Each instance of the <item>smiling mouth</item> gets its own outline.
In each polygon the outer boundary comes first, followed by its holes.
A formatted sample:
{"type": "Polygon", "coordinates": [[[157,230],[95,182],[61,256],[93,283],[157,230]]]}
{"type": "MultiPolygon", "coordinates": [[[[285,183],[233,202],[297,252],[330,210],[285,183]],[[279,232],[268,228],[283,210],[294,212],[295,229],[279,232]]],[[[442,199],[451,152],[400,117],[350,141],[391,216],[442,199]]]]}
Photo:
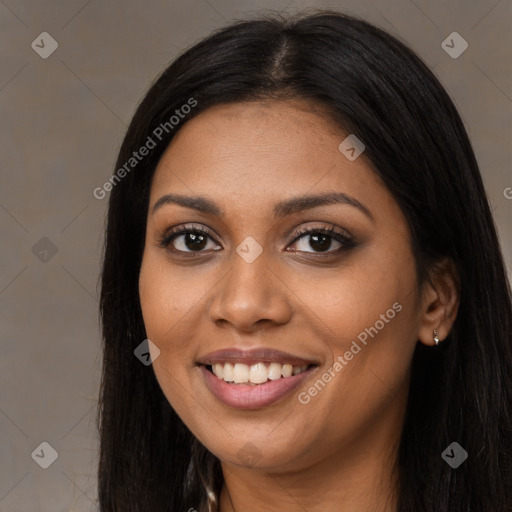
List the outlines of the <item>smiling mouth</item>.
{"type": "Polygon", "coordinates": [[[267,362],[258,362],[254,364],[234,363],[222,363],[208,364],[204,365],[208,371],[224,382],[231,384],[260,385],[268,382],[281,380],[304,373],[319,365],[313,364],[297,366],[287,363],[283,364],[276,362],[269,363],[267,362]]]}

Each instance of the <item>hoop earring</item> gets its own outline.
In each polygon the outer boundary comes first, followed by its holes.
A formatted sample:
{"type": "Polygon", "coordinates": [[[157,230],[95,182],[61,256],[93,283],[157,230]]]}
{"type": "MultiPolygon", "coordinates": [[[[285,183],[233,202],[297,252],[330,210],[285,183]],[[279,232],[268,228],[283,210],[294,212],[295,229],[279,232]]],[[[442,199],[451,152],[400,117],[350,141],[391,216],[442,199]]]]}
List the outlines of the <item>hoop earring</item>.
{"type": "Polygon", "coordinates": [[[435,342],[435,345],[436,347],[439,346],[440,340],[438,336],[438,334],[437,330],[433,330],[433,338],[435,342]]]}

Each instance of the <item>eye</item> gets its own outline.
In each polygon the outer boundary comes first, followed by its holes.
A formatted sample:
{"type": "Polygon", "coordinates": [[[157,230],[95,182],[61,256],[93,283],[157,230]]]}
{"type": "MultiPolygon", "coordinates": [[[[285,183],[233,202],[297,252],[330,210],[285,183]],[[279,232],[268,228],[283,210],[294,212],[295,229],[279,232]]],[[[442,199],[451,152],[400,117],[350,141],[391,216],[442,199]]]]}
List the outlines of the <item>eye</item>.
{"type": "MultiPolygon", "coordinates": [[[[298,246],[291,252],[308,252],[320,256],[331,256],[356,246],[354,238],[332,226],[324,227],[304,228],[295,232],[292,244],[298,246]]],[[[161,248],[165,248],[172,252],[190,256],[194,256],[222,249],[215,239],[215,235],[209,229],[192,225],[181,225],[167,231],[164,237],[158,241],[161,248]]]]}
{"type": "Polygon", "coordinates": [[[213,237],[213,233],[204,228],[199,228],[193,225],[181,225],[168,231],[165,235],[159,242],[160,246],[173,252],[182,253],[199,253],[208,252],[208,250],[220,250],[221,246],[217,244],[213,237]]]}
{"type": "Polygon", "coordinates": [[[293,251],[304,252],[318,253],[318,255],[332,255],[346,250],[355,246],[355,242],[353,238],[332,226],[325,228],[304,228],[295,233],[295,238],[293,242],[298,247],[293,251]]]}

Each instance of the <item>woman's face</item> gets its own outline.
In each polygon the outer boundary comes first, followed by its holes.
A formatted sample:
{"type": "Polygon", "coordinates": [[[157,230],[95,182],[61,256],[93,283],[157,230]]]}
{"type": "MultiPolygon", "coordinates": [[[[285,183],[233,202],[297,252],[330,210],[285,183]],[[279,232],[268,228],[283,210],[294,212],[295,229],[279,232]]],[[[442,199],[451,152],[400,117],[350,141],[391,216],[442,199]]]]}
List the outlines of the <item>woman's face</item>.
{"type": "Polygon", "coordinates": [[[141,303],[147,336],[160,351],[152,366],[167,400],[198,439],[225,463],[283,471],[308,467],[332,456],[339,462],[362,449],[389,449],[391,439],[399,435],[407,394],[411,359],[418,336],[420,301],[409,230],[397,203],[371,168],[364,154],[356,158],[349,141],[339,149],[347,135],[308,104],[296,101],[228,104],[208,109],[182,126],[160,161],[151,186],[146,239],[139,284],[141,303]]]}

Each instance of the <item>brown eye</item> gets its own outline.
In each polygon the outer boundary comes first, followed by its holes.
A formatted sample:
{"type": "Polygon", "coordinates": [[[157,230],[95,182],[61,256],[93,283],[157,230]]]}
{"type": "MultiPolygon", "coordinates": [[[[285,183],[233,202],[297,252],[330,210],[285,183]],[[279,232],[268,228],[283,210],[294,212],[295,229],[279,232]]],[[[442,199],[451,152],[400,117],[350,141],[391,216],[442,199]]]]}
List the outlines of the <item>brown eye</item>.
{"type": "MultiPolygon", "coordinates": [[[[309,236],[309,241],[303,244],[303,247],[306,246],[305,248],[299,248],[297,249],[306,252],[307,245],[316,252],[324,252],[330,249],[333,241],[333,238],[327,235],[321,234],[309,234],[311,235],[301,237],[298,242],[303,241],[300,239],[305,239],[304,242],[305,242],[309,236]]],[[[338,242],[339,246],[342,245],[338,242]]]]}
{"type": "Polygon", "coordinates": [[[203,229],[187,229],[182,226],[172,230],[160,242],[160,246],[168,249],[173,252],[180,253],[197,253],[206,252],[209,250],[218,250],[222,248],[215,242],[209,232],[203,229]]]}
{"type": "Polygon", "coordinates": [[[297,246],[296,251],[313,253],[328,253],[333,254],[355,246],[354,240],[345,234],[340,232],[333,228],[309,228],[299,232],[293,243],[297,246]]]}
{"type": "Polygon", "coordinates": [[[188,249],[192,251],[199,251],[205,248],[207,244],[207,236],[197,233],[192,232],[188,232],[183,235],[183,245],[188,249]]]}

